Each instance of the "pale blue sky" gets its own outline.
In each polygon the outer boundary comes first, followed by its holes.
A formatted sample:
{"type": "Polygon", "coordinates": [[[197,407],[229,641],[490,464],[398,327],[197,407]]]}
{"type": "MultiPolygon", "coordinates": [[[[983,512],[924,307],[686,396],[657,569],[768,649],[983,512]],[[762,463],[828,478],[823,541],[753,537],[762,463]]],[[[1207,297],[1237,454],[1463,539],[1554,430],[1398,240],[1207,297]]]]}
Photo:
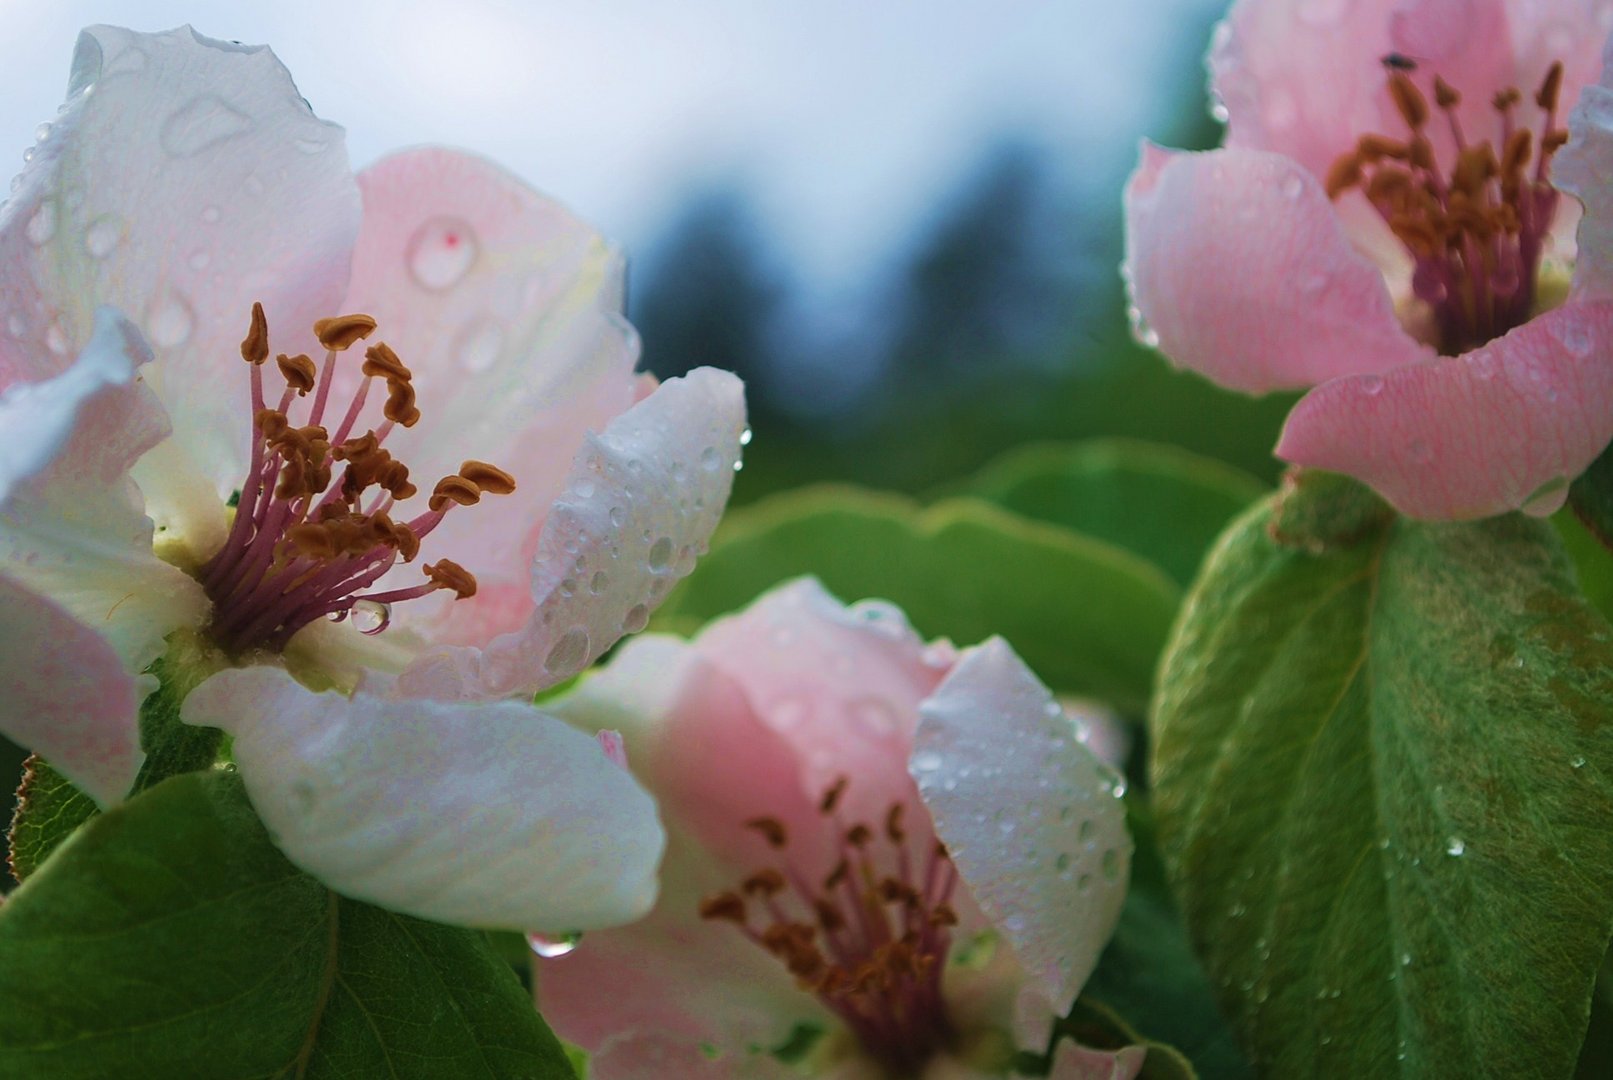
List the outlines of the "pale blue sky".
{"type": "Polygon", "coordinates": [[[1065,0],[820,0],[791,4],[743,0],[560,2],[324,0],[241,2],[178,0],[0,0],[0,146],[27,147],[35,124],[55,114],[78,27],[98,21],[155,30],[188,21],[208,35],[274,46],[319,114],[346,125],[356,165],[407,144],[445,141],[492,156],[573,207],[631,249],[647,242],[684,195],[702,182],[736,173],[755,193],[768,225],[807,274],[825,285],[843,284],[906,237],[917,213],[948,191],[992,135],[1010,127],[1059,148],[1073,179],[1109,193],[1134,154],[1135,140],[1171,102],[1160,88],[1198,79],[1196,57],[1181,55],[1181,29],[1201,22],[1216,0],[1065,0]]]}

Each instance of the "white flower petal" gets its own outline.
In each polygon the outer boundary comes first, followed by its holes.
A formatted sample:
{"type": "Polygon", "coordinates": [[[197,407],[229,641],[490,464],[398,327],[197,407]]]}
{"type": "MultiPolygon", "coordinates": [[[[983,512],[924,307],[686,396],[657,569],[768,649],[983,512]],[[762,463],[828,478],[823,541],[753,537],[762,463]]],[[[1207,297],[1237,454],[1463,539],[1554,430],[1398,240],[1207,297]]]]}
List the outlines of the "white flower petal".
{"type": "Polygon", "coordinates": [[[184,28],[154,35],[95,26],[79,36],[68,101],[26,167],[0,222],[0,286],[8,332],[0,341],[0,383],[52,374],[90,337],[93,307],[113,303],[140,325],[163,362],[147,377],[174,419],[175,455],[138,474],[154,516],[204,545],[221,537],[223,506],[197,501],[194,490],[238,484],[246,462],[249,413],[245,374],[238,348],[254,300],[263,301],[279,352],[307,351],[314,318],[331,313],[343,292],[360,209],[340,129],[316,118],[270,50],[210,40],[184,28]]]}
{"type": "Polygon", "coordinates": [[[979,907],[1004,934],[1055,1016],[1067,1013],[1113,931],[1125,896],[1132,844],[1126,830],[1124,805],[1114,794],[1113,776],[1078,739],[1074,728],[1050,694],[1004,641],[997,637],[964,652],[956,667],[923,705],[910,766],[940,836],[979,907]]]}
{"type": "Polygon", "coordinates": [[[468,648],[441,649],[428,654],[403,674],[408,693],[441,698],[478,698],[530,693],[568,678],[587,667],[622,636],[643,629],[652,610],[693,566],[721,515],[731,487],[745,423],[742,383],[729,373],[703,367],[668,382],[612,422],[601,436],[589,436],[574,460],[566,493],[555,503],[543,529],[532,571],[532,593],[538,605],[523,629],[495,638],[484,654],[468,648]]]}
{"type": "Polygon", "coordinates": [[[131,674],[141,671],[164,650],[163,639],[177,627],[199,623],[209,608],[200,586],[182,571],[158,559],[152,552],[153,527],[127,474],[133,461],[168,433],[166,416],[135,370],[151,357],[137,330],[114,310],[105,307],[97,312],[94,335],[72,368],[40,382],[12,384],[0,397],[0,573],[50,599],[110,642],[131,674]]]}
{"type": "Polygon", "coordinates": [[[287,858],[340,893],[407,913],[452,924],[505,929],[586,930],[630,921],[648,911],[656,897],[655,870],[665,841],[651,800],[626,772],[609,762],[595,739],[523,703],[456,704],[385,697],[361,690],[349,698],[335,692],[313,694],[280,668],[262,666],[221,672],[200,685],[185,702],[182,715],[187,723],[218,726],[234,736],[233,751],[254,806],[287,858]]]}
{"type": "Polygon", "coordinates": [[[44,758],[104,807],[118,801],[129,789],[143,760],[138,741],[136,684],[106,641],[53,603],[0,577],[0,733],[44,758]]]}

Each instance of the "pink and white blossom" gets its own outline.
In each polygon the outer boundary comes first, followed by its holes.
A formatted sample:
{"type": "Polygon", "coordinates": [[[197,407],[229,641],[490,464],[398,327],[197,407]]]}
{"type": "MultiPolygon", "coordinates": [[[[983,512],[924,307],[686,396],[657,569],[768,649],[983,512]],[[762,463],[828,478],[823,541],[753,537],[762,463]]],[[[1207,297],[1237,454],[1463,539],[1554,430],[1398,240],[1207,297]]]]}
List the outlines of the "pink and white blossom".
{"type": "MultiPolygon", "coordinates": [[[[816,1076],[1005,1076],[1016,1046],[1045,1051],[1053,1019],[1068,1012],[1114,928],[1124,896],[1131,852],[1118,778],[1087,749],[1062,709],[1001,638],[960,652],[944,641],[926,646],[896,609],[875,601],[844,607],[809,578],[778,587],[740,614],[713,622],[691,641],[656,635],[636,638],[553,709],[586,730],[620,730],[631,770],[656,797],[669,834],[660,900],[645,921],[585,936],[575,950],[537,966],[539,1006],[560,1035],[596,1053],[589,1066],[599,1080],[675,1075],[786,1075],[778,1060],[750,1048],[778,1048],[799,1028],[823,1032],[805,1060],[816,1076]]],[[[1061,1055],[1055,1076],[1132,1076],[1141,1065],[1142,1049],[1061,1055]]]]}
{"type": "Polygon", "coordinates": [[[1177,363],[1238,391],[1310,389],[1288,418],[1275,452],[1286,461],[1354,475],[1411,517],[1464,520],[1517,509],[1545,515],[1563,504],[1568,485],[1613,438],[1613,295],[1607,284],[1606,176],[1589,163],[1610,156],[1608,115],[1574,103],[1597,78],[1613,12],[1607,0],[1375,0],[1335,5],[1239,0],[1216,34],[1210,57],[1212,89],[1228,126],[1223,148],[1199,154],[1147,146],[1126,190],[1127,276],[1142,335],[1177,363]]]}
{"type": "Polygon", "coordinates": [[[136,708],[155,680],[144,674],[175,634],[194,635],[221,660],[184,706],[184,720],[226,729],[250,797],[288,856],[341,892],[427,917],[485,926],[590,928],[634,917],[651,904],[662,835],[651,801],[593,740],[529,704],[532,694],[578,673],[652,610],[703,549],[727,499],[745,422],[741,388],[733,376],[704,368],[658,387],[634,373],[639,342],[622,315],[622,259],[567,211],[481,158],[441,148],[401,152],[352,175],[341,129],[316,117],[272,53],[178,30],[154,35],[97,26],[80,36],[67,103],[36,145],[0,220],[0,625],[1,731],[37,750],[105,806],[124,797],[140,766],[136,708]],[[362,312],[364,317],[315,330],[316,320],[362,312]],[[61,647],[46,663],[41,634],[61,647]]]}

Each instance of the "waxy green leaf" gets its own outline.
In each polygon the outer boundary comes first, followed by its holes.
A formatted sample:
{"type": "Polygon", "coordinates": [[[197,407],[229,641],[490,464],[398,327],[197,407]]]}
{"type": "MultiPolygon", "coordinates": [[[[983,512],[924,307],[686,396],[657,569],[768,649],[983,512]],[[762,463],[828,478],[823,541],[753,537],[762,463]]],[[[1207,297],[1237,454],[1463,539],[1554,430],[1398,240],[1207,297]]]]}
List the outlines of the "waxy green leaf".
{"type": "Polygon", "coordinates": [[[566,1078],[574,1075],[565,1055],[507,965],[489,948],[484,935],[409,918],[340,897],[296,869],[274,848],[234,774],[216,771],[178,776],[99,816],[71,837],[0,909],[0,1076],[60,1078],[223,1076],[233,1077],[566,1078]]]}
{"type": "Polygon", "coordinates": [[[1109,544],[1014,515],[976,499],[952,499],[923,510],[905,498],[845,488],[815,488],[770,499],[730,514],[712,549],[663,607],[657,624],[688,632],[714,616],[742,608],[769,586],[810,573],[845,602],[878,597],[901,606],[920,633],[972,644],[996,633],[1003,636],[1054,690],[1100,698],[1125,708],[1141,709],[1147,700],[1152,672],[1179,598],[1175,586],[1151,564],[1109,544]]]}
{"type": "Polygon", "coordinates": [[[1515,515],[1472,524],[1388,522],[1356,542],[1315,555],[1273,542],[1266,505],[1241,519],[1216,549],[1189,599],[1162,667],[1153,724],[1155,804],[1163,852],[1188,923],[1223,1002],[1258,1069],[1270,1076],[1568,1076],[1584,1037],[1593,984],[1613,927],[1613,629],[1580,596],[1551,526],[1515,515]]]}

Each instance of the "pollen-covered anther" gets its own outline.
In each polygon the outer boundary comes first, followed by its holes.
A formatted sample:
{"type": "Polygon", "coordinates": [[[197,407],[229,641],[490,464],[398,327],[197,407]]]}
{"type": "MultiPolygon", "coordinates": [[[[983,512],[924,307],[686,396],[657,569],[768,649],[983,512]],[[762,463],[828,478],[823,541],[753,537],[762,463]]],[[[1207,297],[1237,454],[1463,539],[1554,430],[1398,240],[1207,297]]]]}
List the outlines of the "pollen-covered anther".
{"type": "Polygon", "coordinates": [[[292,357],[281,353],[277,358],[277,365],[289,388],[295,391],[300,396],[304,396],[316,386],[317,369],[311,358],[303,354],[292,357]]]}
{"type": "Polygon", "coordinates": [[[458,474],[444,477],[438,481],[427,503],[432,511],[442,511],[451,504],[464,505],[475,505],[480,500],[481,490],[478,485],[458,474]]]}
{"type": "Polygon", "coordinates": [[[409,382],[412,378],[412,373],[402,362],[395,352],[383,341],[366,348],[364,361],[361,366],[361,373],[366,376],[385,378],[389,381],[409,382]]]}
{"type": "Polygon", "coordinates": [[[743,926],[747,921],[746,903],[738,893],[727,891],[705,899],[700,904],[699,912],[701,919],[733,921],[743,926]]]}
{"type": "Polygon", "coordinates": [[[485,462],[474,460],[466,460],[461,465],[459,475],[477,485],[484,493],[498,495],[510,494],[515,490],[516,484],[514,477],[504,470],[485,462]]]}
{"type": "Polygon", "coordinates": [[[841,776],[836,779],[821,798],[819,806],[820,812],[826,815],[833,814],[849,783],[849,777],[841,776]]]}
{"type": "Polygon", "coordinates": [[[254,365],[259,365],[265,362],[269,355],[268,331],[265,313],[260,302],[254,302],[248,334],[241,344],[240,350],[243,359],[254,365]]]}
{"type": "Polygon", "coordinates": [[[775,818],[769,817],[757,817],[744,822],[745,827],[759,833],[770,847],[777,849],[783,849],[788,843],[788,834],[782,822],[775,818]]]}
{"type": "Polygon", "coordinates": [[[775,869],[767,868],[753,874],[744,880],[740,889],[748,896],[756,896],[771,897],[785,890],[787,884],[783,875],[775,869]]]}
{"type": "Polygon", "coordinates": [[[393,380],[388,382],[388,398],[383,408],[385,418],[406,428],[413,427],[419,420],[422,414],[415,404],[416,396],[412,384],[406,381],[393,380]]]}
{"type": "Polygon", "coordinates": [[[432,564],[427,564],[422,568],[425,575],[437,587],[454,591],[457,599],[466,599],[475,595],[477,587],[476,579],[470,572],[450,560],[444,559],[432,564]]]}
{"type": "Polygon", "coordinates": [[[367,314],[356,313],[319,319],[315,322],[313,329],[322,346],[331,351],[344,351],[374,331],[377,326],[376,320],[367,314]]]}
{"type": "Polygon", "coordinates": [[[1394,72],[1389,79],[1389,92],[1393,102],[1408,126],[1415,131],[1423,127],[1429,116],[1428,104],[1425,97],[1409,76],[1402,72],[1394,72]]]}

